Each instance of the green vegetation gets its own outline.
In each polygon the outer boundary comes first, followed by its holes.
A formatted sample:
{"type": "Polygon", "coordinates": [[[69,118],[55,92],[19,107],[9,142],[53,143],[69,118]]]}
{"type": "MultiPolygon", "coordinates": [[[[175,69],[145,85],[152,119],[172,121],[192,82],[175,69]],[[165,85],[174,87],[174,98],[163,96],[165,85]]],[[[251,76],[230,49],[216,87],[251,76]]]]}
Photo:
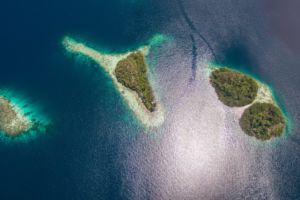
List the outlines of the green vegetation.
{"type": "Polygon", "coordinates": [[[154,100],[154,95],[147,77],[147,68],[144,57],[142,53],[143,52],[137,51],[139,52],[132,53],[126,58],[118,62],[117,66],[115,70],[115,74],[118,81],[126,87],[131,89],[136,92],[141,99],[143,103],[148,110],[152,112],[155,110],[156,104],[154,100]]]}
{"type": "Polygon", "coordinates": [[[258,89],[258,85],[255,80],[248,76],[236,71],[231,70],[227,68],[219,68],[214,70],[210,76],[210,81],[213,87],[214,87],[219,99],[226,105],[232,107],[239,107],[247,105],[253,102],[256,97],[258,89]]]}
{"type": "Polygon", "coordinates": [[[0,130],[7,134],[11,136],[14,136],[19,134],[27,130],[29,127],[28,123],[18,116],[16,112],[13,108],[9,101],[3,97],[0,97],[0,130]]]}
{"type": "Polygon", "coordinates": [[[254,103],[254,104],[245,110],[240,120],[240,125],[243,131],[247,134],[251,136],[255,136],[258,139],[263,140],[267,140],[271,138],[272,137],[276,137],[280,136],[283,132],[285,127],[285,121],[280,109],[272,104],[268,103],[254,103]]]}

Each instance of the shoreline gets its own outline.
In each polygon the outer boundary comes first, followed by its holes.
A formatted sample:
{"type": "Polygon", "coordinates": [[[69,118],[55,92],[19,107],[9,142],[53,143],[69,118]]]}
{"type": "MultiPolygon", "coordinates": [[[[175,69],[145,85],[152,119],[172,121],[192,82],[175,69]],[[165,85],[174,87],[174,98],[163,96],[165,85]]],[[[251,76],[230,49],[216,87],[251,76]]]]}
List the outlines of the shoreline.
{"type": "Polygon", "coordinates": [[[155,127],[159,126],[163,123],[165,118],[163,109],[161,104],[159,101],[158,97],[154,92],[156,103],[156,109],[152,112],[148,111],[141,100],[138,96],[136,92],[131,90],[127,88],[117,81],[114,71],[119,61],[127,57],[130,53],[138,51],[142,52],[144,56],[148,55],[151,45],[147,46],[142,46],[142,47],[131,52],[127,52],[122,54],[107,54],[99,52],[92,48],[85,45],[85,44],[78,42],[73,39],[69,37],[64,37],[63,41],[63,45],[68,52],[71,53],[80,54],[86,56],[94,61],[109,74],[116,88],[124,99],[137,118],[144,126],[149,127],[155,127]]]}
{"type": "Polygon", "coordinates": [[[0,95],[1,102],[2,101],[6,101],[12,111],[13,112],[15,113],[15,117],[9,124],[5,125],[5,126],[7,130],[11,129],[11,132],[5,130],[1,130],[4,134],[10,137],[15,137],[20,135],[26,132],[32,128],[33,127],[33,123],[29,118],[25,116],[25,114],[20,107],[15,104],[9,99],[6,97],[0,95]],[[21,132],[14,132],[17,130],[19,126],[23,126],[25,128],[21,130],[19,131],[21,132]]]}
{"type": "Polygon", "coordinates": [[[40,134],[44,133],[47,129],[47,128],[51,123],[50,119],[42,113],[38,104],[31,105],[29,102],[30,101],[26,96],[26,95],[19,91],[15,91],[15,89],[11,88],[7,88],[3,89],[0,89],[0,98],[7,100],[11,108],[16,114],[16,118],[10,123],[13,127],[17,123],[19,124],[23,122],[26,124],[26,127],[21,131],[15,134],[9,133],[4,130],[0,130],[0,140],[6,143],[17,142],[26,142],[31,140],[35,138],[40,134]]]}

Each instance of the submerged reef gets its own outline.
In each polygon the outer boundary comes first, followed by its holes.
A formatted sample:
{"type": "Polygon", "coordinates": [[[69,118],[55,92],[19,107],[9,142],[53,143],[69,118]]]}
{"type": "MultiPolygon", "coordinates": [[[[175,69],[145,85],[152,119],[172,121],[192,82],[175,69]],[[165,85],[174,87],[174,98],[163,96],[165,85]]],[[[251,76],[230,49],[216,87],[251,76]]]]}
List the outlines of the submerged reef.
{"type": "Polygon", "coordinates": [[[38,133],[42,133],[45,132],[50,123],[48,119],[43,115],[42,115],[37,107],[33,105],[29,105],[26,101],[26,98],[16,94],[16,92],[11,90],[6,89],[2,89],[0,92],[0,139],[7,141],[26,141],[36,137],[38,133]]]}
{"type": "Polygon", "coordinates": [[[243,107],[243,112],[241,118],[240,116],[239,124],[242,130],[248,135],[264,141],[272,138],[273,137],[277,137],[282,135],[286,126],[286,121],[283,113],[275,101],[272,93],[269,87],[257,80],[240,72],[224,67],[219,68],[215,67],[210,74],[210,81],[215,90],[220,101],[230,107],[243,107]]]}
{"type": "Polygon", "coordinates": [[[118,81],[126,87],[136,92],[141,99],[146,108],[151,112],[155,111],[156,104],[154,100],[154,95],[147,76],[147,68],[144,57],[143,53],[139,51],[135,53],[132,53],[124,59],[118,62],[117,66],[115,70],[115,74],[118,81]]]}

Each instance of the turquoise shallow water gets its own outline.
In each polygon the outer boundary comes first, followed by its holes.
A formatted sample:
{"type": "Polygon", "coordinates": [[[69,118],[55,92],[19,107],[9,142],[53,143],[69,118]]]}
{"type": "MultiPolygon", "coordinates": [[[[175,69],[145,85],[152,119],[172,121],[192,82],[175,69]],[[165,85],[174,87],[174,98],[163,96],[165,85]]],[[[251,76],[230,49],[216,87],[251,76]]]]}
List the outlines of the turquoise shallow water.
{"type": "MultiPolygon", "coordinates": [[[[0,2],[0,22],[4,28],[0,33],[1,43],[0,88],[16,88],[17,93],[24,94],[26,105],[37,105],[39,111],[51,119],[52,127],[45,133],[25,143],[0,143],[0,154],[1,158],[0,173],[1,178],[0,199],[177,199],[243,199],[247,198],[268,199],[295,199],[299,198],[300,172],[298,168],[300,161],[298,153],[300,139],[298,135],[299,111],[298,101],[299,97],[299,61],[295,55],[291,54],[273,34],[267,31],[268,23],[261,19],[264,14],[260,1],[235,1],[181,1],[123,1],[119,0],[109,1],[43,1],[32,0],[25,2],[0,2]],[[187,154],[175,163],[169,161],[177,155],[178,149],[189,151],[189,147],[181,146],[175,148],[178,141],[175,136],[185,132],[194,142],[203,131],[197,126],[200,122],[183,112],[189,108],[198,108],[197,103],[184,98],[200,88],[199,79],[200,62],[213,54],[216,62],[249,72],[272,87],[293,125],[290,134],[274,147],[270,145],[258,148],[246,142],[236,143],[235,136],[226,148],[227,152],[235,162],[219,162],[210,170],[203,168],[188,179],[177,179],[195,169],[191,155],[187,154]],[[82,57],[74,57],[67,54],[61,44],[61,39],[67,34],[84,41],[99,49],[111,52],[123,52],[143,44],[159,32],[172,38],[172,42],[162,47],[164,53],[158,48],[149,57],[151,75],[165,105],[170,122],[161,129],[146,131],[140,126],[115,89],[109,77],[94,63],[82,57]],[[249,159],[251,170],[245,172],[245,177],[241,176],[238,163],[246,163],[249,159]],[[236,172],[226,173],[221,180],[216,179],[224,169],[235,169],[236,172]],[[238,149],[244,151],[248,159],[237,158],[238,149]],[[178,111],[171,108],[182,109],[185,119],[178,118],[178,111]],[[197,177],[205,178],[211,175],[207,185],[197,177]],[[188,120],[197,130],[190,129],[184,122],[188,120]],[[181,185],[175,180],[183,180],[181,185]],[[179,97],[182,92],[184,101],[179,97]],[[167,187],[175,183],[173,187],[167,187]]],[[[203,157],[203,166],[221,150],[206,155],[200,153],[214,144],[200,144],[205,146],[192,149],[203,157]]]]}
{"type": "Polygon", "coordinates": [[[5,132],[1,132],[0,135],[1,140],[5,143],[10,144],[17,142],[29,142],[34,139],[40,135],[45,134],[46,131],[50,129],[51,121],[47,114],[42,112],[42,108],[36,101],[34,104],[30,105],[29,103],[30,101],[26,95],[18,93],[18,91],[15,91],[12,89],[5,88],[7,89],[2,89],[0,92],[1,96],[7,99],[15,109],[31,123],[33,123],[35,127],[34,129],[30,128],[21,134],[15,137],[11,137],[6,134],[5,132]]]}

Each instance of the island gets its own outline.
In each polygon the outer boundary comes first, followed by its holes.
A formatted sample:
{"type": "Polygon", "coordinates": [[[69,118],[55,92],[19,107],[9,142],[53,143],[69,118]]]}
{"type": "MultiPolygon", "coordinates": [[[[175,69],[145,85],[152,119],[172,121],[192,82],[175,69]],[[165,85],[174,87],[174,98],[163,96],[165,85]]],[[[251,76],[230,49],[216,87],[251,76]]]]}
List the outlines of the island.
{"type": "Polygon", "coordinates": [[[222,103],[234,109],[234,107],[240,107],[243,109],[242,114],[239,120],[239,124],[242,130],[248,135],[263,141],[271,139],[271,138],[281,136],[286,128],[286,121],[283,113],[277,104],[269,87],[257,80],[241,72],[224,67],[209,67],[209,73],[210,83],[214,88],[219,99],[222,103]]]}
{"type": "Polygon", "coordinates": [[[285,121],[280,109],[273,104],[269,103],[254,103],[254,104],[247,108],[244,112],[239,122],[242,129],[248,135],[256,137],[257,139],[264,140],[268,140],[272,138],[272,137],[276,137],[280,136],[283,132],[285,127],[285,121]]]}
{"type": "Polygon", "coordinates": [[[49,127],[51,123],[48,117],[42,113],[42,109],[40,105],[36,102],[34,104],[30,103],[30,98],[23,94],[19,91],[11,88],[1,88],[0,91],[0,140],[6,143],[15,142],[26,142],[31,140],[35,138],[39,135],[46,132],[49,127]]]}
{"type": "Polygon", "coordinates": [[[133,112],[138,120],[146,127],[156,127],[161,125],[164,121],[164,111],[157,94],[156,94],[151,86],[151,82],[149,79],[148,69],[146,58],[152,46],[155,45],[162,40],[161,36],[154,38],[149,42],[149,45],[143,46],[135,50],[117,54],[113,53],[101,52],[92,48],[81,42],[79,42],[70,37],[64,37],[62,44],[69,53],[80,55],[89,58],[98,64],[98,66],[105,70],[112,80],[116,88],[124,99],[129,107],[133,112]]]}
{"type": "Polygon", "coordinates": [[[227,68],[217,68],[211,73],[210,77],[210,81],[216,92],[220,101],[221,101],[226,105],[232,107],[239,107],[247,105],[253,102],[256,98],[258,89],[258,85],[252,78],[237,71],[231,70],[227,68]]]}
{"type": "Polygon", "coordinates": [[[16,136],[24,132],[25,132],[32,127],[32,122],[25,117],[22,113],[18,111],[17,107],[11,104],[9,100],[2,96],[0,96],[0,130],[4,133],[10,136],[16,136]]]}

